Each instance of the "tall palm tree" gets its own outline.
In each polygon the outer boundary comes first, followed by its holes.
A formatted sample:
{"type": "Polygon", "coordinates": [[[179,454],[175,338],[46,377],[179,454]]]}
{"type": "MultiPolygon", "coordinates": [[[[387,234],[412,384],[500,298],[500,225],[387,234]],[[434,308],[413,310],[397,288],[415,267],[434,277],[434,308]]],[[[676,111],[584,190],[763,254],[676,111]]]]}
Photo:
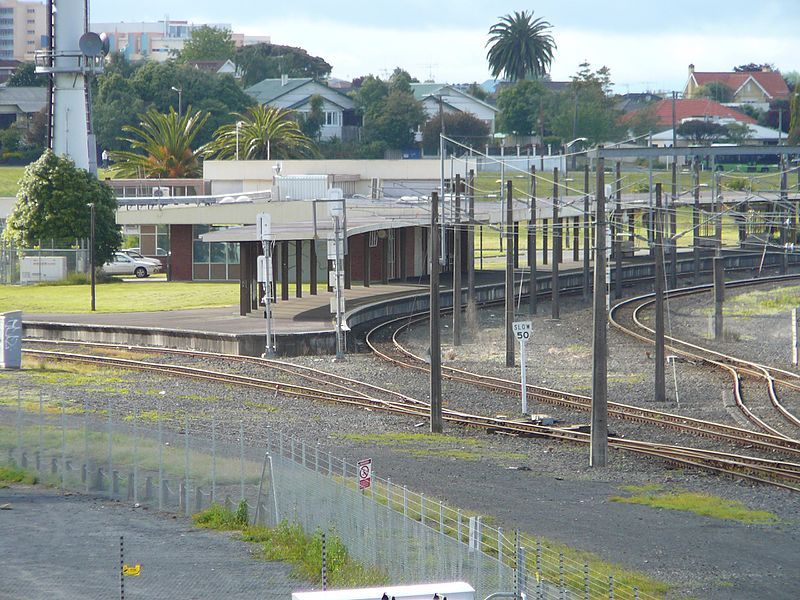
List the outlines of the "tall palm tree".
{"type": "Polygon", "coordinates": [[[138,127],[127,125],[121,129],[129,135],[118,139],[130,143],[131,151],[110,151],[110,158],[114,163],[111,168],[113,175],[121,177],[134,177],[155,178],[159,177],[178,178],[196,177],[201,175],[202,170],[198,152],[192,149],[193,141],[209,117],[208,113],[201,111],[193,111],[189,106],[184,115],[179,115],[171,108],[169,114],[163,114],[153,107],[140,117],[141,121],[138,127]]]}
{"type": "Polygon", "coordinates": [[[316,155],[316,148],[312,140],[302,132],[292,110],[256,105],[244,113],[231,113],[236,120],[217,129],[212,140],[200,150],[205,157],[220,159],[232,159],[238,157],[244,160],[303,158],[316,155]]]}
{"type": "Polygon", "coordinates": [[[533,12],[523,11],[501,17],[499,22],[493,25],[488,32],[490,36],[486,46],[490,46],[487,56],[492,76],[496,78],[502,74],[512,82],[523,80],[528,76],[539,77],[546,73],[552,61],[556,45],[549,31],[551,27],[550,23],[539,18],[533,19],[533,12]]]}

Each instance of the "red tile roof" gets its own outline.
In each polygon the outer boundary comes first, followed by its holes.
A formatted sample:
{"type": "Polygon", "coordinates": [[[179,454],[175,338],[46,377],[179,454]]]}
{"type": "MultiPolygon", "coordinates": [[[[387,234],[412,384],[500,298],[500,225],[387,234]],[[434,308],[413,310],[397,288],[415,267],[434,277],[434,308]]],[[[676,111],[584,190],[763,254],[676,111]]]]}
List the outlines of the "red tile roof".
{"type": "Polygon", "coordinates": [[[788,88],[784,80],[779,71],[737,72],[695,72],[693,73],[696,83],[701,86],[716,81],[721,82],[735,92],[751,77],[762,87],[769,96],[774,99],[786,97],[790,94],[788,88]]]}
{"type": "MultiPolygon", "coordinates": [[[[697,99],[682,99],[676,100],[676,120],[678,124],[686,119],[696,118],[700,119],[712,117],[734,119],[740,122],[750,124],[757,124],[756,120],[730,107],[725,106],[712,100],[704,98],[697,99]]],[[[652,110],[657,118],[659,126],[672,127],[672,99],[659,101],[645,108],[624,115],[621,120],[623,123],[628,121],[643,110],[652,110]]]]}

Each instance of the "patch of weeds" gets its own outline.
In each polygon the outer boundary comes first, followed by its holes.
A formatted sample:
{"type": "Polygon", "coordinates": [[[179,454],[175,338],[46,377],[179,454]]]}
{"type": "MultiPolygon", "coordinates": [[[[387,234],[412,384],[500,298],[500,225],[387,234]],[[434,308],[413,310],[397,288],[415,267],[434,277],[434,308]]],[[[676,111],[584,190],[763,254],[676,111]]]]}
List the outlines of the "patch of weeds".
{"type": "Polygon", "coordinates": [[[221,400],[221,398],[217,396],[205,396],[197,394],[190,394],[186,395],[181,395],[177,397],[185,400],[207,402],[216,402],[221,400]]]}
{"type": "Polygon", "coordinates": [[[88,387],[100,385],[107,386],[125,382],[123,378],[114,375],[110,375],[108,371],[78,364],[72,364],[66,369],[64,365],[54,366],[46,361],[35,364],[35,368],[23,367],[38,383],[46,385],[76,387],[83,386],[88,387]]]}
{"type": "MultiPolygon", "coordinates": [[[[271,561],[285,561],[293,566],[293,576],[309,581],[318,586],[321,582],[322,531],[318,530],[312,535],[308,535],[298,523],[281,522],[276,528],[247,525],[247,504],[243,501],[235,512],[228,510],[217,504],[202,512],[193,516],[195,524],[201,527],[219,530],[239,532],[241,540],[258,545],[260,558],[271,561]]],[[[340,538],[333,532],[326,533],[327,579],[330,587],[348,587],[368,585],[379,585],[388,583],[388,575],[383,571],[365,566],[352,559],[340,538]]]]}
{"type": "Polygon", "coordinates": [[[267,403],[263,403],[252,401],[247,401],[244,403],[245,407],[259,409],[268,412],[277,412],[279,409],[275,406],[267,403]]]}
{"type": "Polygon", "coordinates": [[[127,388],[121,388],[106,386],[107,387],[96,388],[92,388],[86,391],[97,393],[105,394],[128,395],[131,391],[127,388]]]}
{"type": "MultiPolygon", "coordinates": [[[[24,399],[20,400],[15,397],[4,397],[0,396],[0,406],[3,406],[15,409],[20,408],[23,412],[32,413],[39,413],[40,409],[40,405],[38,400],[24,399]]],[[[49,402],[43,402],[41,406],[41,413],[47,415],[60,415],[62,411],[62,407],[59,403],[49,402]]],[[[86,412],[82,407],[71,403],[64,403],[64,414],[69,415],[80,415],[86,412]]],[[[88,412],[95,412],[90,410],[88,412]]]]}
{"type": "Polygon", "coordinates": [[[36,476],[22,469],[14,467],[0,467],[0,488],[4,488],[14,484],[23,484],[32,485],[38,482],[36,476]]]}
{"type": "Polygon", "coordinates": [[[663,493],[642,492],[632,496],[611,496],[611,501],[693,513],[699,515],[718,519],[735,521],[747,524],[772,524],[777,523],[778,519],[776,515],[766,511],[752,510],[740,502],[706,494],[676,491],[663,493]]]}
{"type": "Polygon", "coordinates": [[[435,457],[454,460],[476,461],[482,459],[507,460],[523,460],[527,458],[525,454],[498,451],[488,446],[485,441],[474,438],[463,438],[438,434],[422,433],[387,433],[385,434],[338,434],[339,437],[355,442],[377,444],[396,447],[399,452],[418,457],[435,457]]]}
{"type": "Polygon", "coordinates": [[[481,441],[473,438],[464,438],[448,435],[425,433],[400,433],[366,434],[340,434],[337,436],[350,441],[365,443],[379,443],[385,445],[404,445],[422,443],[451,444],[457,444],[463,446],[479,446],[483,445],[481,441]]]}
{"type": "Polygon", "coordinates": [[[657,492],[662,490],[664,486],[662,484],[652,483],[651,484],[633,485],[625,485],[619,486],[620,490],[634,494],[639,493],[641,494],[657,492]]]}

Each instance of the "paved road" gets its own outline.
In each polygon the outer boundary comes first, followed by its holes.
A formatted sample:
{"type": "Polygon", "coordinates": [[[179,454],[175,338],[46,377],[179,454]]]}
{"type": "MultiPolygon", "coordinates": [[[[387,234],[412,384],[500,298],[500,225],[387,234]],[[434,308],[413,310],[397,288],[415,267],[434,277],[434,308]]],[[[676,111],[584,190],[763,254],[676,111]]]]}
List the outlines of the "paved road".
{"type": "Polygon", "coordinates": [[[125,578],[125,598],[250,599],[286,600],[292,591],[309,587],[289,578],[290,567],[282,563],[254,560],[250,553],[252,546],[232,539],[224,534],[192,528],[188,520],[134,508],[128,505],[79,495],[63,495],[47,489],[21,487],[0,490],[0,505],[10,503],[13,510],[0,510],[0,599],[37,599],[80,600],[92,598],[104,599],[120,597],[119,567],[120,561],[120,535],[124,535],[125,563],[141,563],[141,576],[125,578]]]}

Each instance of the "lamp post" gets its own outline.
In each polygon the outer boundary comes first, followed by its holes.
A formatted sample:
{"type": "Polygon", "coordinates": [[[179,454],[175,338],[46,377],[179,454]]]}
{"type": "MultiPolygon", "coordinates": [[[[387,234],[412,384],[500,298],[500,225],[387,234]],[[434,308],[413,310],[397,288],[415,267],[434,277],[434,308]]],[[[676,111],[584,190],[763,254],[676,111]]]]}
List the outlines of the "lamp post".
{"type": "Polygon", "coordinates": [[[239,158],[239,147],[240,129],[243,124],[243,121],[237,121],[236,124],[236,159],[238,162],[239,158]]]}
{"type": "Polygon", "coordinates": [[[182,88],[180,88],[173,86],[172,85],[171,90],[177,92],[178,94],[178,114],[180,118],[182,115],[182,88]]]}
{"type": "MultiPolygon", "coordinates": [[[[564,176],[566,180],[568,173],[568,163],[567,156],[569,148],[575,144],[579,142],[588,142],[588,139],[584,137],[578,137],[565,144],[564,145],[565,160],[564,169],[564,176]]],[[[573,167],[575,164],[573,156],[573,167]]]]}
{"type": "Polygon", "coordinates": [[[88,203],[87,205],[90,209],[90,246],[91,296],[91,311],[96,311],[96,284],[95,261],[95,203],[88,203]]]}

